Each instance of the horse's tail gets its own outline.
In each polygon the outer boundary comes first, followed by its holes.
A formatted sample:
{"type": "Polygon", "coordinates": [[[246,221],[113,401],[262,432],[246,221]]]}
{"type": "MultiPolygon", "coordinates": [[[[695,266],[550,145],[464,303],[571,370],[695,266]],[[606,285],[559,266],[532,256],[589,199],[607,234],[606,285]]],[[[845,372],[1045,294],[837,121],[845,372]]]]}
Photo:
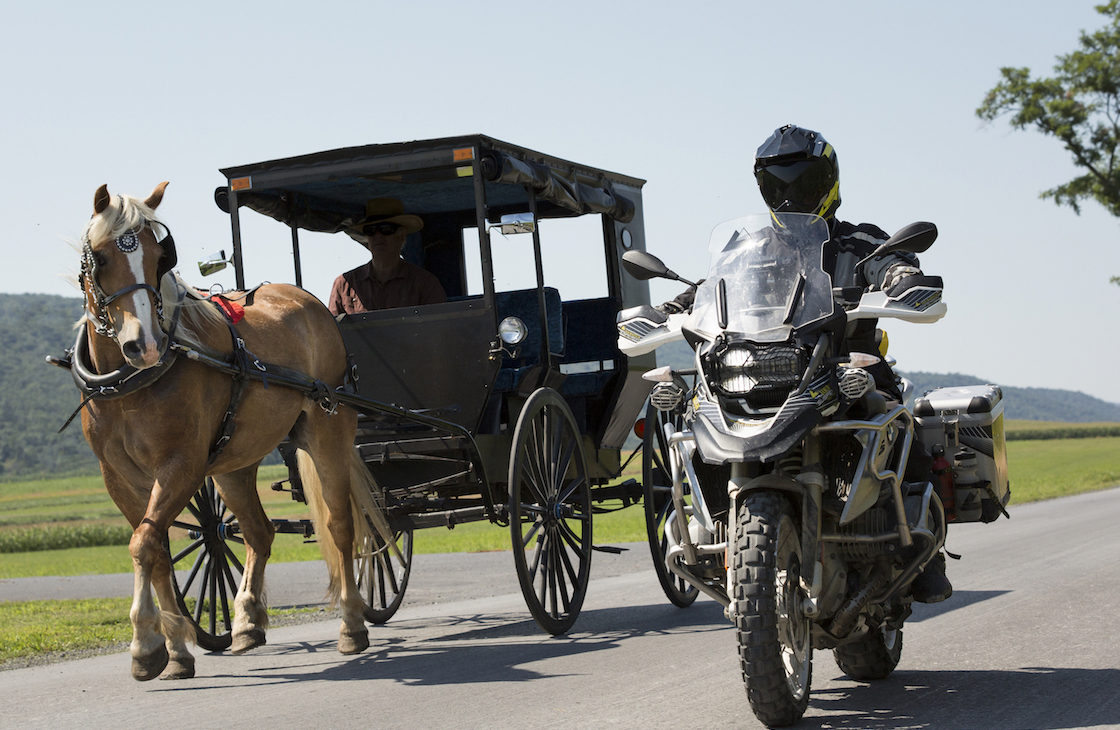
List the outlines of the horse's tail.
{"type": "MultiPolygon", "coordinates": [[[[395,548],[388,522],[382,505],[375,495],[380,495],[380,491],[356,450],[350,448],[350,510],[353,523],[354,543],[350,553],[351,557],[370,552],[375,530],[382,541],[386,541],[395,548]]],[[[327,596],[330,606],[336,606],[341,595],[342,578],[341,552],[336,544],[328,526],[329,511],[323,496],[323,487],[310,455],[302,449],[296,452],[298,470],[315,527],[318,544],[329,573],[327,596]]]]}

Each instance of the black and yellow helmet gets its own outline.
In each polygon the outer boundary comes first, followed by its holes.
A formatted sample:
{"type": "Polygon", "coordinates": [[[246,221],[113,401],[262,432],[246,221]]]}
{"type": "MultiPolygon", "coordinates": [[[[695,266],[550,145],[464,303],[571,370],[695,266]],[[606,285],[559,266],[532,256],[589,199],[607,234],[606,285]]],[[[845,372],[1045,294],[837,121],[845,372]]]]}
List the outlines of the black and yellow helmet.
{"type": "Polygon", "coordinates": [[[840,204],[837,157],[834,149],[819,133],[793,125],[785,125],[776,130],[757,150],[754,169],[756,179],[765,202],[773,211],[786,212],[812,213],[826,219],[832,218],[840,204]]]}

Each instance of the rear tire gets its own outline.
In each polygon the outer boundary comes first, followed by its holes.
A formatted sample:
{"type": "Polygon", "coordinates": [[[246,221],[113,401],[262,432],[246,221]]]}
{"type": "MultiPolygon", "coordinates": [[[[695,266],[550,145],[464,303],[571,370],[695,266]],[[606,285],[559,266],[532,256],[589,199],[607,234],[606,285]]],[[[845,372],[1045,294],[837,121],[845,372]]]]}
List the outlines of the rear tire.
{"type": "Polygon", "coordinates": [[[840,669],[852,679],[860,681],[880,680],[889,676],[897,666],[900,660],[903,646],[903,630],[888,629],[885,625],[871,631],[859,640],[836,647],[833,651],[835,660],[840,669]]]}
{"type": "Polygon", "coordinates": [[[757,719],[772,727],[794,724],[801,718],[807,707],[811,681],[812,642],[810,620],[802,613],[801,570],[802,561],[800,537],[792,505],[783,495],[771,492],[751,492],[744,499],[738,512],[733,577],[733,596],[737,604],[736,629],[743,677],[750,705],[757,719]]]}

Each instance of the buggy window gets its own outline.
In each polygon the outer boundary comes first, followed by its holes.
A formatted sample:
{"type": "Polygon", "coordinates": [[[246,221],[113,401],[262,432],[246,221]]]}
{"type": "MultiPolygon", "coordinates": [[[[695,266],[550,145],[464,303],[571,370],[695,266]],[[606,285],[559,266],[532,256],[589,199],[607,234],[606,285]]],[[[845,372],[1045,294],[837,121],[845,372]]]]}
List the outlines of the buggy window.
{"type": "MultiPolygon", "coordinates": [[[[609,294],[604,248],[602,218],[598,215],[587,215],[576,218],[561,218],[540,220],[539,225],[545,286],[559,290],[565,300],[605,297],[609,294]]],[[[536,277],[531,234],[504,235],[497,229],[492,229],[489,234],[493,263],[496,291],[505,291],[536,288],[536,277]]],[[[482,294],[482,278],[477,228],[470,228],[463,231],[468,287],[468,294],[482,294]]]]}

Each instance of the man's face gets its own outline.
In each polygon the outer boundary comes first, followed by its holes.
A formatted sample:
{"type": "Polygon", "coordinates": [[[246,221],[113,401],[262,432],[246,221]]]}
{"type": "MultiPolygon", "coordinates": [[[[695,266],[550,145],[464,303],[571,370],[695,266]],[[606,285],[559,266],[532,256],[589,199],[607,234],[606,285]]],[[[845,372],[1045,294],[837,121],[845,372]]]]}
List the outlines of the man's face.
{"type": "Polygon", "coordinates": [[[388,254],[399,255],[406,241],[407,235],[403,227],[394,223],[384,222],[367,225],[364,230],[367,236],[367,246],[373,254],[388,254]]]}

